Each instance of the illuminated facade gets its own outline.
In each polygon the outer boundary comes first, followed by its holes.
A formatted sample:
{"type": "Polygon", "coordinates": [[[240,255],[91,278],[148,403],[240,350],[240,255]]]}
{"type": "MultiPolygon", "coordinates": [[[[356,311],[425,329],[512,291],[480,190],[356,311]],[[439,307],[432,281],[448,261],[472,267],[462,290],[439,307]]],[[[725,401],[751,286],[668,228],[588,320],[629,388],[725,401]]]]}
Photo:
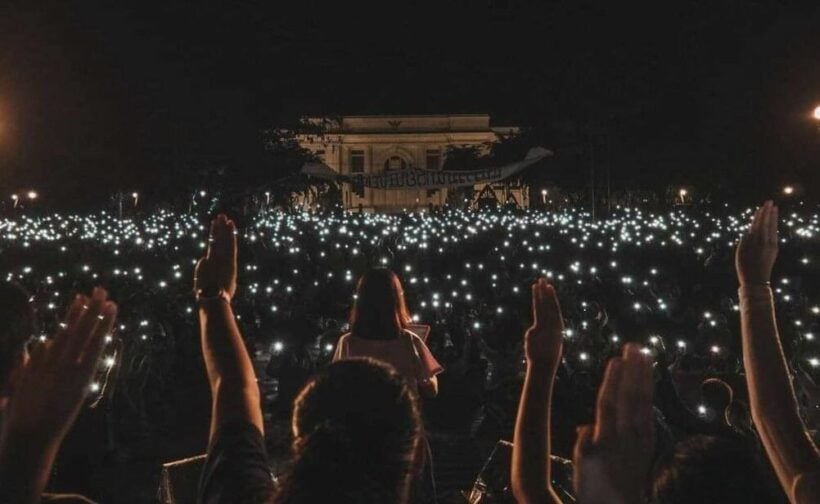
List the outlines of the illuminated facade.
{"type": "MultiPolygon", "coordinates": [[[[517,131],[514,127],[499,128],[490,126],[490,116],[485,114],[468,115],[361,116],[347,116],[336,118],[309,118],[306,122],[322,127],[323,135],[299,135],[300,144],[323,160],[331,169],[343,174],[376,173],[413,168],[439,170],[443,166],[447,148],[453,146],[475,146],[484,151],[502,135],[508,135],[517,131]]],[[[363,198],[354,193],[348,184],[342,184],[342,200],[345,208],[390,212],[445,205],[448,189],[426,190],[386,190],[365,188],[363,198]]],[[[475,188],[480,191],[484,186],[475,188]]]]}

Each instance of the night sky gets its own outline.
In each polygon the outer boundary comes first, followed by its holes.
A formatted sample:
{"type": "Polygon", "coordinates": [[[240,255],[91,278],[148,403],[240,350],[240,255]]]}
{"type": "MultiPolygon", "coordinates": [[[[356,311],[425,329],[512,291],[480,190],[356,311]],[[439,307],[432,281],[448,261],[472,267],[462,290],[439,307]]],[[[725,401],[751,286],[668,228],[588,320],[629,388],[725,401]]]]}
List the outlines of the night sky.
{"type": "MultiPolygon", "coordinates": [[[[609,146],[606,158],[625,185],[643,174],[732,171],[748,174],[759,187],[791,182],[806,184],[811,194],[820,168],[820,134],[810,112],[820,101],[820,3],[805,2],[803,7],[786,6],[786,2],[741,1],[655,2],[655,6],[625,7],[626,2],[390,2],[352,7],[340,2],[241,2],[205,7],[202,2],[153,4],[145,2],[84,3],[83,8],[66,2],[46,8],[42,2],[5,2],[0,5],[0,188],[4,194],[32,185],[58,201],[61,190],[86,198],[122,187],[126,189],[150,186],[158,173],[220,165],[249,166],[259,162],[260,130],[290,123],[303,114],[350,114],[489,112],[497,124],[516,124],[554,131],[585,125],[606,133],[609,146]]],[[[571,148],[572,141],[557,134],[550,147],[558,151],[571,148]]]]}

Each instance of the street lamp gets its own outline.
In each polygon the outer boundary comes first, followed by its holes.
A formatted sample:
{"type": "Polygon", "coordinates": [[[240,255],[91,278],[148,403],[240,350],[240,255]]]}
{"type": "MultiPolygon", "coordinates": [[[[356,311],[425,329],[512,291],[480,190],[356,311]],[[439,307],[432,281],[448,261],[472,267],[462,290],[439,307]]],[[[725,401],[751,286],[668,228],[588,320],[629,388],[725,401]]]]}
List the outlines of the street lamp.
{"type": "Polygon", "coordinates": [[[820,105],[819,105],[814,109],[813,114],[814,119],[820,121],[820,105]]]}
{"type": "Polygon", "coordinates": [[[548,190],[546,189],[542,189],[541,192],[542,198],[542,202],[545,206],[546,204],[546,199],[548,194],[548,190]]]}
{"type": "Polygon", "coordinates": [[[12,193],[11,198],[14,202],[13,208],[16,208],[18,204],[19,200],[19,198],[17,194],[13,194],[12,193]]]}
{"type": "Polygon", "coordinates": [[[38,195],[38,193],[37,192],[32,190],[33,191],[29,191],[27,194],[28,199],[33,200],[37,199],[38,195]]]}
{"type": "Polygon", "coordinates": [[[794,192],[794,187],[790,185],[788,185],[783,188],[783,194],[787,196],[789,196],[793,194],[794,192]]]}
{"type": "Polygon", "coordinates": [[[681,188],[679,191],[679,196],[681,201],[681,205],[685,203],[685,197],[687,196],[688,192],[685,188],[681,188]]]}

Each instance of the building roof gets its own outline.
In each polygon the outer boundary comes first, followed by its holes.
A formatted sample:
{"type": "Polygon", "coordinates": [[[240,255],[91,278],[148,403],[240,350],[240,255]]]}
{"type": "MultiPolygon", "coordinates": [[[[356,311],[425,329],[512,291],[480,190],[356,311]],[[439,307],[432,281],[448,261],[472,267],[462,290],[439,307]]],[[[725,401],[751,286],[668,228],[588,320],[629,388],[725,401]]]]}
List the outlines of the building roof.
{"type": "Polygon", "coordinates": [[[507,134],[518,131],[518,127],[491,127],[489,114],[441,114],[439,115],[352,115],[332,117],[311,117],[303,119],[307,124],[324,127],[324,132],[332,134],[389,133],[452,132],[473,132],[502,133],[507,134]]]}

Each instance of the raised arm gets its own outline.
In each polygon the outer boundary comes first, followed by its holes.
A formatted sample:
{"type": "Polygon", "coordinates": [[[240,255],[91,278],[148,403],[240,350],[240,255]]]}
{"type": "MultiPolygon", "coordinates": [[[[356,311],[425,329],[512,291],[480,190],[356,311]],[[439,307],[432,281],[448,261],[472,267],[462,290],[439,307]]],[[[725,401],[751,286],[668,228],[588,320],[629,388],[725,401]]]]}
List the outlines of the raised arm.
{"type": "Polygon", "coordinates": [[[29,361],[14,373],[13,382],[14,392],[5,413],[0,445],[0,502],[19,503],[39,503],[60,446],[79,413],[104,347],[105,336],[111,332],[116,316],[117,305],[108,301],[104,289],[95,289],[91,298],[79,295],[74,299],[56,337],[51,341],[35,346],[29,361]]]}
{"type": "Polygon", "coordinates": [[[640,352],[640,347],[633,342],[624,346],[622,357],[615,357],[609,361],[597,400],[595,425],[580,427],[574,453],[574,484],[578,501],[584,504],[633,504],[645,502],[655,444],[654,421],[652,408],[654,387],[652,361],[640,352]]]}
{"type": "Polygon", "coordinates": [[[195,273],[194,284],[198,305],[202,351],[212,392],[212,413],[210,435],[211,441],[220,426],[233,421],[243,421],[251,424],[263,433],[263,421],[260,403],[260,394],[253,366],[234,317],[231,301],[237,289],[237,241],[235,224],[221,213],[211,224],[209,243],[206,255],[198,262],[195,273]]]}
{"type": "Polygon", "coordinates": [[[553,384],[561,357],[564,325],[555,289],[540,278],[532,287],[533,324],[525,334],[526,373],[515,426],[511,474],[513,493],[519,503],[532,503],[561,502],[552,490],[550,460],[551,449],[550,436],[550,418],[553,384]]]}
{"type": "Polygon", "coordinates": [[[772,291],[769,285],[772,271],[778,252],[778,208],[768,201],[755,213],[750,232],[741,239],[736,255],[736,268],[740,286],[741,326],[744,364],[748,383],[752,416],[768,456],[785,491],[792,502],[820,502],[817,480],[820,473],[820,458],[814,445],[808,436],[798,412],[798,407],[777,329],[772,291]]]}

